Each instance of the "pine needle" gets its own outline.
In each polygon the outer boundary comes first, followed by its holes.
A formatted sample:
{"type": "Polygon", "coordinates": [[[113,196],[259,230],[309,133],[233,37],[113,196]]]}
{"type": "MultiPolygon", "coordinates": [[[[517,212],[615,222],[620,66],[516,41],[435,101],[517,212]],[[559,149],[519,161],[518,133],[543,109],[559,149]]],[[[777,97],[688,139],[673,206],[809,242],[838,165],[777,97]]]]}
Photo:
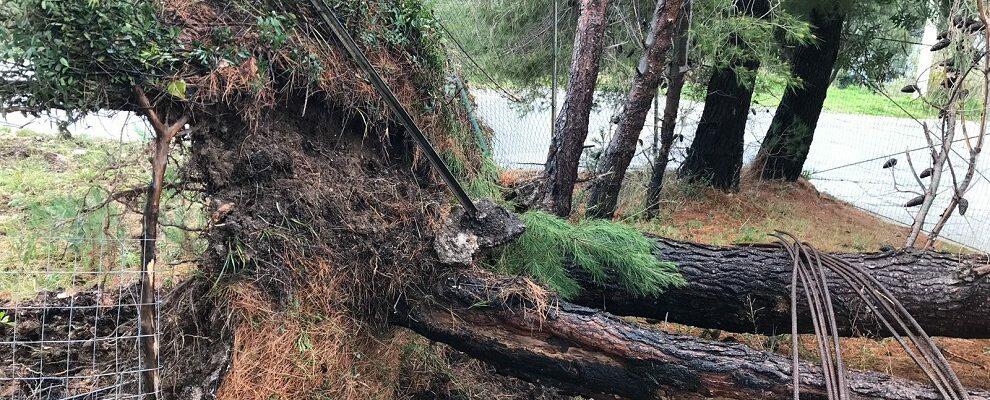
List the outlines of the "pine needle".
{"type": "Polygon", "coordinates": [[[569,267],[579,268],[588,274],[593,281],[603,283],[608,282],[617,283],[629,291],[641,296],[657,296],[669,287],[683,285],[684,281],[677,268],[672,262],[659,260],[652,252],[653,242],[631,227],[621,223],[602,220],[586,220],[572,224],[558,217],[539,211],[531,211],[520,215],[527,227],[525,233],[504,248],[496,257],[494,264],[496,270],[505,273],[528,275],[557,292],[565,299],[576,297],[581,291],[580,284],[571,276],[569,267]]]}

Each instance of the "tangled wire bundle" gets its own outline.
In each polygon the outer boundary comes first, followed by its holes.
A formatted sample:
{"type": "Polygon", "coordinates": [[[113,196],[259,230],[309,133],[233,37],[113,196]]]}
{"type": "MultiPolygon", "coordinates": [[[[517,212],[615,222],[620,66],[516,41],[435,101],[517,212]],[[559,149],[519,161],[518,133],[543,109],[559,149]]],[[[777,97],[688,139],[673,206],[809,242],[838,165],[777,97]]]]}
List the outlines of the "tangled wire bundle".
{"type": "Polygon", "coordinates": [[[968,395],[955,373],[936,345],[896,298],[876,279],[871,276],[868,270],[827,254],[820,253],[812,247],[786,232],[778,232],[773,235],[794,261],[791,286],[791,328],[793,395],[794,400],[800,399],[797,315],[798,282],[800,284],[809,305],[827,393],[830,400],[850,400],[849,388],[845,381],[844,366],[840,351],[834,312],[825,272],[836,275],[853,289],[869,310],[888,330],[933,384],[944,399],[957,400],[968,400],[968,395]]]}

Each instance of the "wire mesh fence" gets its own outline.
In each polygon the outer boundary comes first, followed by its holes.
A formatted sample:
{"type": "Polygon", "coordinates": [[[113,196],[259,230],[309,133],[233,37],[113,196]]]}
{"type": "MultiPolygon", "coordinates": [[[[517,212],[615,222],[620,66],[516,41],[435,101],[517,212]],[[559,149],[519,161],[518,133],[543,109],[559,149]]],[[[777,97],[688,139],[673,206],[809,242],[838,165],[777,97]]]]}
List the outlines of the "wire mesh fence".
{"type": "MultiPolygon", "coordinates": [[[[442,2],[456,11],[443,13],[453,60],[474,79],[472,93],[479,117],[493,130],[493,154],[497,163],[506,168],[541,169],[549,148],[553,116],[551,104],[563,104],[570,48],[567,40],[556,40],[555,33],[572,31],[574,27],[564,22],[574,20],[574,4],[561,2],[559,10],[549,2],[541,5],[542,20],[520,22],[512,12],[486,14],[489,18],[479,21],[477,16],[463,17],[455,2],[442,2]],[[522,84],[521,88],[505,87],[496,75],[507,70],[498,55],[526,49],[524,76],[541,76],[545,83],[541,89],[538,83],[522,84]],[[519,43],[499,38],[497,33],[516,28],[532,30],[519,43]],[[552,96],[549,81],[553,75],[560,77],[556,93],[552,96]]],[[[919,190],[904,158],[907,150],[915,160],[925,160],[929,151],[920,121],[905,117],[862,115],[831,112],[826,109],[820,117],[803,175],[819,190],[867,211],[902,224],[912,224],[916,209],[904,206],[919,190]],[[887,170],[880,167],[890,158],[900,158],[900,164],[887,170]]],[[[630,47],[619,33],[602,55],[599,88],[604,80],[615,93],[597,92],[585,145],[592,156],[605,144],[614,128],[613,118],[621,113],[622,89],[631,77],[620,72],[630,69],[622,60],[638,58],[635,51],[615,57],[617,49],[630,47]]],[[[985,156],[978,163],[972,185],[965,196],[969,202],[968,213],[951,216],[940,237],[980,250],[990,251],[990,206],[986,200],[990,194],[990,163],[985,156]]],[[[682,101],[669,168],[676,169],[685,157],[697,127],[704,104],[685,95],[682,101]]],[[[645,183],[658,122],[652,109],[640,138],[637,154],[630,167],[636,179],[626,179],[622,190],[645,192],[645,183]]],[[[774,116],[774,108],[755,104],[747,121],[743,162],[747,164],[753,160],[774,116]]],[[[943,179],[924,228],[929,229],[953,195],[953,179],[943,179]]],[[[960,170],[967,155],[965,143],[957,142],[950,161],[960,170]]],[[[929,46],[918,42],[903,50],[927,55],[929,46]]],[[[616,9],[617,27],[628,23],[624,10],[616,9]]],[[[582,168],[593,167],[595,157],[587,157],[581,161],[582,168]]],[[[937,120],[927,120],[929,126],[938,126],[937,120]]],[[[970,133],[978,130],[970,123],[970,133]]]]}
{"type": "MultiPolygon", "coordinates": [[[[909,152],[914,160],[925,160],[929,153],[922,124],[910,118],[836,113],[825,110],[818,123],[804,174],[819,190],[861,209],[903,224],[911,224],[915,208],[905,207],[905,203],[914,196],[910,191],[918,191],[913,174],[906,162],[905,152],[909,152]],[[898,158],[900,163],[891,168],[881,168],[891,158],[898,158]]],[[[499,164],[507,168],[541,169],[551,138],[551,115],[546,100],[538,100],[520,105],[496,90],[476,89],[472,93],[477,104],[479,116],[493,131],[493,154],[499,164]]],[[[979,250],[990,251],[990,207],[986,200],[990,195],[990,162],[984,157],[978,161],[971,189],[966,194],[970,204],[966,214],[951,217],[942,232],[942,237],[979,250]]],[[[600,96],[591,115],[586,145],[592,153],[606,143],[614,127],[613,118],[621,108],[614,96],[600,96]]],[[[683,100],[676,131],[678,136],[671,153],[670,168],[677,168],[685,157],[698,124],[704,104],[696,101],[683,100]]],[[[754,106],[747,122],[743,160],[745,165],[753,160],[771,123],[775,109],[767,107],[754,106]]],[[[651,151],[654,141],[654,115],[652,109],[647,118],[631,168],[641,173],[651,167],[651,151]]],[[[943,179],[932,212],[925,224],[929,229],[952,196],[952,179],[943,179]]],[[[958,139],[951,157],[956,166],[964,165],[968,152],[963,139],[958,139]]],[[[974,123],[966,123],[970,134],[978,131],[974,123]]],[[[594,159],[584,158],[581,166],[587,169],[594,159]]],[[[928,119],[928,126],[937,126],[937,121],[928,119]]],[[[641,185],[646,180],[640,179],[630,184],[641,185]]]]}
{"type": "MultiPolygon", "coordinates": [[[[158,369],[156,361],[141,360],[140,342],[143,337],[156,336],[158,332],[143,332],[138,321],[138,308],[142,307],[139,259],[139,239],[75,239],[53,238],[20,242],[14,252],[16,259],[6,260],[0,268],[0,399],[117,399],[140,398],[149,391],[141,376],[145,368],[158,369]]],[[[152,305],[157,310],[157,299],[152,305]]]]}

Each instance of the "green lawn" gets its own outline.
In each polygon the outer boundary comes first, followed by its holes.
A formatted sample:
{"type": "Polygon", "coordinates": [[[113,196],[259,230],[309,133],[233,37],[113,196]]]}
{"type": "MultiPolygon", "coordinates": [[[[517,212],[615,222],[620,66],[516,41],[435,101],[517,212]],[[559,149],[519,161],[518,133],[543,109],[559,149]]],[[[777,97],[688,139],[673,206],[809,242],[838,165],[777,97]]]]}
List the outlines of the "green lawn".
{"type": "MultiPolygon", "coordinates": [[[[831,112],[852,114],[903,117],[913,116],[917,118],[935,117],[936,113],[934,109],[910,94],[902,93],[896,84],[886,88],[886,95],[872,90],[864,86],[852,85],[844,87],[830,86],[824,105],[824,110],[831,112]]],[[[784,92],[784,85],[783,81],[769,77],[761,76],[754,92],[753,102],[754,106],[773,107],[777,106],[784,92]]],[[[690,83],[685,88],[684,97],[699,102],[704,101],[705,89],[704,84],[690,83]]],[[[971,96],[971,100],[977,96],[971,96]]]]}
{"type": "MultiPolygon", "coordinates": [[[[130,209],[116,203],[100,206],[110,193],[138,187],[147,181],[145,147],[142,143],[82,138],[61,139],[51,135],[22,130],[16,131],[0,128],[0,298],[31,294],[37,289],[92,285],[94,278],[106,279],[91,272],[113,268],[135,270],[139,262],[137,241],[140,231],[140,217],[137,212],[143,203],[143,196],[136,196],[130,209]],[[82,272],[74,282],[65,271],[82,272]]],[[[160,254],[163,260],[187,259],[198,254],[202,247],[193,233],[165,226],[161,231],[160,254]]],[[[162,220],[192,226],[202,225],[203,218],[198,205],[188,203],[182,197],[167,193],[163,202],[162,220]]]]}
{"type": "MultiPolygon", "coordinates": [[[[825,111],[853,114],[904,117],[912,116],[920,118],[934,116],[935,112],[920,99],[913,98],[910,94],[906,94],[894,89],[888,89],[889,98],[883,94],[862,86],[849,86],[842,88],[833,85],[829,90],[824,105],[825,111]]],[[[773,107],[778,103],[783,93],[783,87],[775,85],[757,93],[754,98],[755,103],[773,107]]]]}
{"type": "Polygon", "coordinates": [[[844,88],[833,86],[829,88],[824,107],[827,111],[855,114],[895,116],[900,117],[906,117],[910,114],[915,117],[927,117],[935,114],[932,108],[926,104],[921,99],[913,98],[910,94],[906,94],[899,91],[888,91],[889,98],[880,93],[874,92],[867,88],[860,86],[848,86],[844,88]]]}

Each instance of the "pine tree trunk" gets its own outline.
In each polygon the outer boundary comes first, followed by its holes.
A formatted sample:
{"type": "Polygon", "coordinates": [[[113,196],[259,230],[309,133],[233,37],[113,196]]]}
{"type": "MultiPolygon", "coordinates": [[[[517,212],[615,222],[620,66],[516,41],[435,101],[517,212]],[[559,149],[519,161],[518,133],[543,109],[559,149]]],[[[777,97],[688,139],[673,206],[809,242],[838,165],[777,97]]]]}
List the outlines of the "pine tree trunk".
{"type": "Polygon", "coordinates": [[[645,212],[648,217],[653,217],[659,209],[660,195],[663,185],[663,181],[669,160],[669,155],[673,144],[677,118],[679,113],[679,106],[686,73],[689,19],[691,14],[691,0],[683,2],[683,8],[679,17],[674,50],[667,67],[668,86],[665,98],[665,103],[660,132],[660,147],[654,157],[650,182],[648,187],[645,208],[645,212]]]}
{"type": "MultiPolygon", "coordinates": [[[[654,237],[656,257],[676,263],[687,283],[684,287],[669,290],[658,298],[643,298],[625,291],[618,285],[598,281],[574,271],[584,291],[575,303],[596,307],[615,314],[666,320],[694,326],[738,332],[753,332],[771,335],[790,332],[789,294],[791,259],[784,249],[767,246],[714,246],[654,237]]],[[[904,250],[887,253],[835,253],[837,257],[864,267],[890,290],[912,315],[926,332],[932,335],[967,338],[990,338],[990,277],[990,260],[981,255],[959,255],[921,250],[904,250]]],[[[885,336],[889,334],[880,322],[871,317],[867,308],[853,291],[836,277],[830,275],[828,279],[840,335],[885,336]]],[[[800,332],[812,332],[812,326],[804,305],[800,307],[800,332]]]]}
{"type": "Polygon", "coordinates": [[[827,92],[829,81],[841,42],[841,37],[844,15],[829,15],[813,9],[810,19],[813,34],[818,40],[813,43],[795,48],[790,59],[794,75],[799,78],[803,84],[799,87],[789,87],[782,98],[770,127],[753,164],[754,172],[758,169],[761,179],[780,179],[793,182],[799,178],[813,140],[814,134],[827,92]]]}
{"type": "Polygon", "coordinates": [[[615,211],[619,190],[627,169],[635,153],[638,140],[663,75],[663,60],[670,46],[675,24],[681,9],[681,0],[662,0],[657,2],[652,19],[650,32],[647,38],[646,51],[639,63],[636,76],[633,80],[632,87],[626,99],[620,121],[612,137],[598,166],[595,178],[590,186],[587,215],[596,218],[611,218],[615,211]]]}
{"type": "Polygon", "coordinates": [[[735,67],[741,67],[749,71],[756,71],[760,63],[754,59],[715,70],[709,81],[704,109],[693,142],[687,152],[687,156],[680,170],[680,176],[692,182],[701,182],[720,189],[731,190],[738,188],[743,154],[745,127],[749,112],[754,81],[751,77],[741,78],[736,74],[735,67]]]}
{"type": "Polygon", "coordinates": [[[574,41],[573,51],[565,100],[559,114],[554,123],[554,132],[540,185],[530,204],[562,217],[568,216],[571,208],[573,188],[577,177],[578,165],[588,131],[589,120],[599,68],[599,60],[603,50],[608,0],[583,0],[574,41]]]}
{"type": "MultiPolygon", "coordinates": [[[[728,64],[714,71],[708,83],[704,109],[692,145],[688,150],[686,159],[680,170],[680,176],[690,181],[704,183],[714,187],[726,190],[734,190],[738,188],[742,163],[745,128],[749,114],[755,80],[755,73],[760,65],[759,60],[750,58],[736,58],[728,64]],[[744,75],[736,74],[739,70],[747,71],[744,75]]],[[[738,10],[749,16],[767,16],[771,5],[767,0],[737,0],[736,5],[738,10]]],[[[733,35],[729,40],[727,45],[744,49],[748,46],[739,38],[733,35]]]]}
{"type": "MultiPolygon", "coordinates": [[[[440,284],[440,298],[414,304],[397,315],[398,322],[430,339],[445,343],[473,357],[490,363],[501,372],[532,382],[560,388],[567,392],[591,398],[609,398],[616,396],[633,399],[680,398],[776,399],[789,398],[792,386],[790,360],[782,355],[756,350],[739,343],[711,341],[647,328],[597,310],[553,299],[519,278],[497,278],[482,272],[468,270],[440,284]]],[[[847,378],[854,399],[938,399],[940,395],[927,385],[874,372],[848,371],[847,378]]],[[[824,398],[824,384],[820,368],[803,361],[799,366],[802,398],[824,398]]],[[[970,391],[971,399],[987,399],[988,392],[970,391]]]]}

